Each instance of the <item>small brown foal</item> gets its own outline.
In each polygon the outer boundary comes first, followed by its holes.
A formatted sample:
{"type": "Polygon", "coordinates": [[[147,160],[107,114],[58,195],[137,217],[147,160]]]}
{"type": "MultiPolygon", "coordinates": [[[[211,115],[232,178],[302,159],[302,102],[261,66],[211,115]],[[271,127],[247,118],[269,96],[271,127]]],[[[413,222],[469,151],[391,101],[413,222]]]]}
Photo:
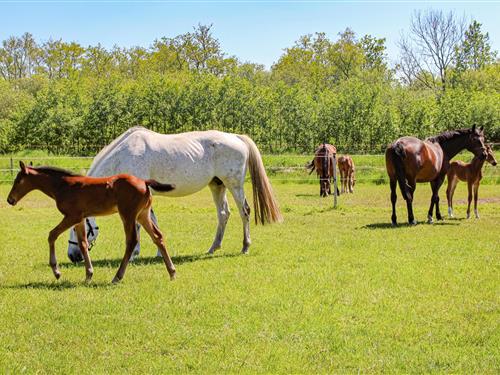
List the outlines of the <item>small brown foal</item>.
{"type": "Polygon", "coordinates": [[[354,189],[355,181],[355,168],[354,163],[351,157],[347,155],[339,156],[337,164],[339,168],[341,180],[341,193],[353,193],[354,189]]]}
{"type": "Polygon", "coordinates": [[[485,161],[495,166],[497,163],[490,145],[486,145],[487,158],[475,156],[470,163],[465,163],[461,161],[455,161],[451,162],[447,173],[448,185],[446,193],[448,204],[448,211],[449,217],[453,217],[453,195],[459,180],[468,182],[468,196],[467,219],[470,219],[470,208],[473,194],[474,192],[474,209],[475,217],[479,218],[477,206],[479,185],[482,178],[482,168],[485,161]]]}
{"type": "Polygon", "coordinates": [[[105,216],[118,212],[122,220],[126,237],[126,251],[115,277],[113,283],[119,282],[123,277],[131,255],[138,241],[138,237],[136,229],[136,221],[142,225],[161,252],[167,269],[171,279],[175,278],[175,268],[165,246],[163,236],[159,229],[150,219],[150,214],[152,199],[150,188],[157,191],[166,192],[174,189],[174,185],[168,184],[162,184],[154,180],[143,180],[127,174],[121,174],[108,177],[96,178],[77,175],[61,169],[52,167],[29,167],[20,161],[21,170],[17,175],[7,200],[10,205],[14,205],[32,190],[39,190],[55,200],[58,209],[64,216],[63,220],[49,233],[48,239],[50,251],[50,258],[49,263],[57,280],[61,274],[58,268],[55,252],[55,242],[61,233],[74,226],[77,234],[79,246],[84,258],[86,271],[86,280],[91,281],[93,274],[93,269],[88,250],[88,244],[85,225],[85,218],[91,216],[105,216]]]}

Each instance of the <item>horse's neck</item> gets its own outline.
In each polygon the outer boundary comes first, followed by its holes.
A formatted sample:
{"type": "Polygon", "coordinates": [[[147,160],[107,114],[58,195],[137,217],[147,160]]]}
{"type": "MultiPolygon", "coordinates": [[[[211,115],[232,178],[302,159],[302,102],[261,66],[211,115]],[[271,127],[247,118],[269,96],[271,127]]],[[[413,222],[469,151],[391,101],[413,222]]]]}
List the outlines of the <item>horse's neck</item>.
{"type": "Polygon", "coordinates": [[[34,178],[32,180],[33,190],[39,190],[50,197],[55,199],[56,195],[56,185],[58,185],[58,181],[57,181],[52,177],[48,175],[44,174],[39,174],[34,178]]]}
{"type": "Polygon", "coordinates": [[[449,160],[451,159],[458,154],[458,153],[466,148],[466,144],[462,138],[465,135],[461,135],[454,138],[443,141],[439,143],[441,147],[446,158],[449,160]]]}

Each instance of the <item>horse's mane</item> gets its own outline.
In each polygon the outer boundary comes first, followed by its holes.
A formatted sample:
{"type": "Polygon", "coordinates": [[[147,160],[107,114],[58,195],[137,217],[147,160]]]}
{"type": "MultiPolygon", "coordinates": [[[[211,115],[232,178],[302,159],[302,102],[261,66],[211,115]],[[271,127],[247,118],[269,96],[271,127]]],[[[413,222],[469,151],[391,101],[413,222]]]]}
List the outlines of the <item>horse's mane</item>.
{"type": "Polygon", "coordinates": [[[60,176],[82,176],[80,175],[75,173],[61,168],[49,166],[42,166],[38,167],[29,167],[32,169],[38,172],[50,175],[59,177],[60,176]]]}
{"type": "Polygon", "coordinates": [[[426,139],[427,141],[435,143],[441,143],[455,138],[460,136],[469,134],[472,131],[469,129],[460,129],[456,130],[446,131],[436,136],[430,137],[426,139]]]}

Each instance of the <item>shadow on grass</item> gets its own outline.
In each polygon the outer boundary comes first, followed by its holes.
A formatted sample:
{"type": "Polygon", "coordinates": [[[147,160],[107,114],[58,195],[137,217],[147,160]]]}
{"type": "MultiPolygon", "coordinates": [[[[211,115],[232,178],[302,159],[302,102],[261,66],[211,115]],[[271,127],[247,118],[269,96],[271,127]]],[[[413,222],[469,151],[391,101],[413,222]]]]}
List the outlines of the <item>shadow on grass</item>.
{"type": "MultiPolygon", "coordinates": [[[[115,285],[110,282],[93,282],[88,283],[82,280],[81,282],[73,282],[65,280],[59,281],[39,281],[7,286],[2,286],[1,289],[17,289],[24,290],[29,289],[52,290],[57,290],[59,291],[83,287],[88,288],[110,288],[115,285]]],[[[232,254],[211,255],[207,254],[175,256],[171,258],[175,265],[205,260],[216,260],[222,258],[229,258],[243,256],[241,253],[230,253],[232,254]]],[[[155,264],[163,264],[163,258],[150,256],[152,257],[141,257],[130,263],[139,266],[155,264]]],[[[110,267],[114,268],[119,266],[121,262],[121,258],[107,260],[107,259],[92,261],[93,267],[110,267]]],[[[59,264],[60,268],[78,268],[83,267],[83,263],[73,263],[68,262],[59,264]]]]}
{"type": "MultiPolygon", "coordinates": [[[[394,226],[393,227],[392,223],[385,222],[383,223],[378,223],[368,224],[364,226],[359,227],[358,229],[372,229],[370,230],[379,229],[395,229],[393,230],[404,228],[412,227],[415,225],[410,225],[407,223],[400,223],[394,226]]],[[[449,225],[454,226],[459,225],[459,221],[463,219],[455,219],[456,222],[442,221],[436,221],[432,224],[428,224],[427,222],[421,222],[417,223],[418,226],[422,225],[439,226],[445,226],[449,225]]]]}
{"type": "MultiPolygon", "coordinates": [[[[181,255],[172,257],[172,261],[174,265],[178,265],[200,261],[211,260],[215,260],[221,258],[229,258],[241,256],[241,253],[228,253],[230,254],[211,255],[207,254],[191,255],[181,255]]],[[[153,264],[163,264],[163,258],[155,256],[150,256],[148,257],[140,257],[129,263],[135,266],[145,266],[153,264]]],[[[119,267],[119,266],[123,258],[116,258],[114,259],[106,259],[92,260],[93,267],[119,267]]],[[[59,264],[60,268],[73,268],[82,266],[83,262],[76,263],[64,262],[59,264]]]]}
{"type": "Polygon", "coordinates": [[[31,289],[48,290],[63,291],[61,290],[73,289],[82,287],[89,288],[109,288],[114,286],[111,282],[93,282],[88,283],[84,281],[79,282],[63,281],[53,281],[47,282],[37,281],[35,282],[30,282],[23,284],[19,284],[2,287],[2,289],[15,289],[26,290],[31,289]]]}

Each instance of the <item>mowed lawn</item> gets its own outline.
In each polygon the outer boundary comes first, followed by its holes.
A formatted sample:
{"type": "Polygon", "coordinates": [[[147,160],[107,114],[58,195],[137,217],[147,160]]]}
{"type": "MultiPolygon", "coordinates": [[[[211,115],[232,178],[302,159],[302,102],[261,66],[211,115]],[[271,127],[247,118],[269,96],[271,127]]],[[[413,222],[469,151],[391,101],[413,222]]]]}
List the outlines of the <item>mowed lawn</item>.
{"type": "MultiPolygon", "coordinates": [[[[497,184],[481,186],[480,219],[465,220],[465,188],[462,183],[456,191],[456,218],[431,225],[424,224],[430,196],[429,184],[418,185],[416,193],[416,227],[390,227],[389,185],[358,184],[354,195],[340,196],[338,209],[332,210],[332,199],[319,199],[317,185],[274,182],[274,187],[286,221],[282,225],[251,226],[252,244],[249,256],[240,255],[242,231],[240,218],[230,197],[232,212],[222,249],[213,256],[205,255],[215,232],[216,220],[210,193],[207,189],[190,197],[174,199],[156,196],[154,206],[178,272],[177,280],[170,282],[165,268],[149,238],[143,235],[141,259],[130,266],[121,285],[110,285],[124,251],[124,237],[118,215],[98,220],[102,232],[91,254],[95,270],[93,283],[85,285],[83,265],[72,266],[66,258],[67,234],[57,241],[57,253],[63,275],[57,282],[48,266],[47,232],[61,220],[53,201],[39,193],[32,193],[14,208],[5,203],[10,185],[0,185],[0,371],[38,373],[196,372],[200,373],[243,372],[289,373],[420,372],[498,373],[500,369],[500,192],[497,184]]],[[[405,204],[398,198],[399,222],[406,222],[405,204]]],[[[444,187],[441,192],[441,211],[446,214],[444,187]]]]}

